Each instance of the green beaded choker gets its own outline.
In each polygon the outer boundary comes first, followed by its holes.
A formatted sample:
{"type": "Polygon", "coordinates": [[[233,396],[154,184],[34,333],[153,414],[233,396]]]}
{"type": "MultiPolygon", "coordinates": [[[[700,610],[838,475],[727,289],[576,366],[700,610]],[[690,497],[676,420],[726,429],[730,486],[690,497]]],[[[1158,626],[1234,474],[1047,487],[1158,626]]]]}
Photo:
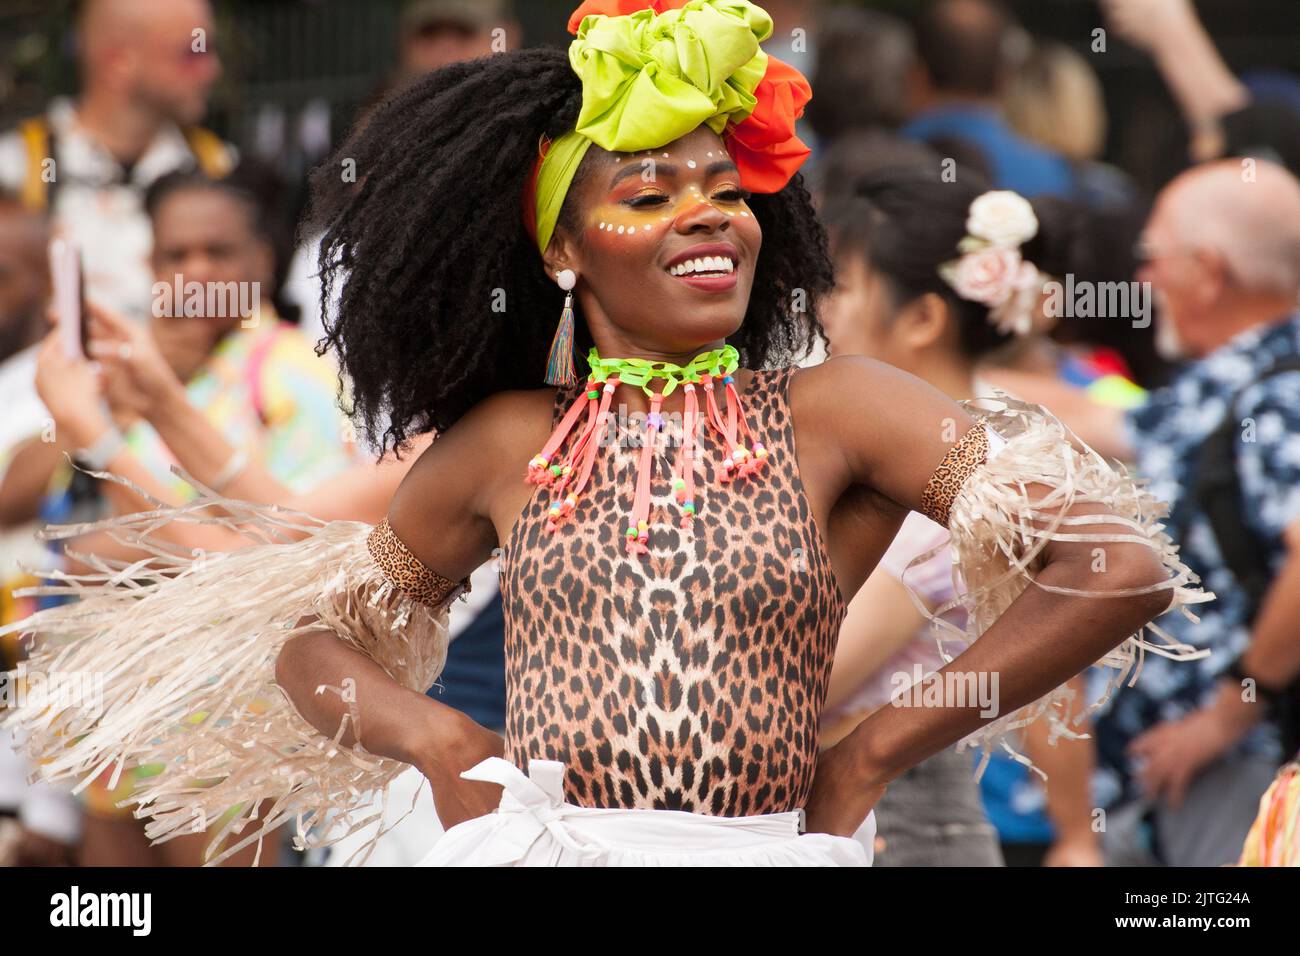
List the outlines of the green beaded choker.
{"type": "Polygon", "coordinates": [[[732,345],[698,355],[684,366],[641,359],[602,359],[593,345],[586,358],[591,369],[590,380],[602,384],[611,377],[617,377],[621,383],[641,387],[649,397],[670,395],[679,385],[702,383],[704,375],[719,379],[732,374],[739,365],[739,354],[732,345]],[[662,392],[656,393],[649,386],[649,382],[660,378],[664,383],[662,392]]]}

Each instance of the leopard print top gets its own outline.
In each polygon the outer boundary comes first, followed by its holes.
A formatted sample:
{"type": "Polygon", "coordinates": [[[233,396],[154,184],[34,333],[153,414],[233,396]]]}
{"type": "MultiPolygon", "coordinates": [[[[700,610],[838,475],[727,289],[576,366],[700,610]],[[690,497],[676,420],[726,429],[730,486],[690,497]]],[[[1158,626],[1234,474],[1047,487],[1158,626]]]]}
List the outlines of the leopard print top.
{"type": "MultiPolygon", "coordinates": [[[[802,807],[809,796],[818,748],[818,725],[845,605],[798,474],[788,392],[792,368],[755,372],[742,399],[749,423],[771,454],[763,473],[738,483],[715,484],[715,463],[725,454],[719,436],[702,424],[698,437],[695,529],[682,531],[668,475],[680,447],[675,441],[655,457],[648,555],[628,556],[620,534],[632,499],[644,417],[629,414],[617,442],[606,442],[577,512],[552,535],[545,530],[550,491],[539,486],[509,536],[500,567],[506,629],[507,721],[505,755],[523,769],[531,757],[563,761],[567,802],[588,807],[673,809],[727,817],[782,812],[802,807]]],[[[582,387],[557,389],[553,420],[557,422],[582,387]]]]}

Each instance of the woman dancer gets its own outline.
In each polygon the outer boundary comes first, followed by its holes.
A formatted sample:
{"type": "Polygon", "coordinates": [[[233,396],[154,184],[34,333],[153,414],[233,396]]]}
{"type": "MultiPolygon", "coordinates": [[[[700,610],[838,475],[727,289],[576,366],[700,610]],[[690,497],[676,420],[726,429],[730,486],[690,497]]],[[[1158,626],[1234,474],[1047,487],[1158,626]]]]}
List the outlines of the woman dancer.
{"type": "MultiPolygon", "coordinates": [[[[246,548],[193,565],[159,549],[155,567],[132,569],[131,588],[70,580],[84,602],[29,623],[47,642],[40,663],[64,668],[150,649],[130,677],[111,681],[99,717],[71,709],[19,714],[48,775],[74,775],[108,763],[158,759],[169,765],[136,800],[157,840],[255,798],[275,803],[248,841],[297,816],[301,833],[331,807],[346,809],[411,763],[428,776],[445,833],[426,862],[439,864],[870,863],[857,833],[891,778],[969,733],[996,736],[1049,708],[1054,688],[1100,657],[1126,670],[1150,617],[1199,596],[1154,523],[1159,505],[1097,459],[1073,452],[1055,422],[1020,409],[990,413],[981,424],[939,391],[889,367],[849,356],[803,372],[785,363],[817,334],[816,302],[832,281],[824,237],[796,171],[807,153],[792,129],[809,91],[801,76],[760,51],[771,18],[745,0],[586,4],[573,16],[570,55],[539,49],[444,68],[384,105],[346,152],[362,175],[354,188],[324,170],[322,267],[342,282],[338,320],[329,327],[369,426],[386,416],[385,444],[435,428],[441,434],[411,470],[379,526],[332,521],[303,541],[246,548]],[[972,648],[944,671],[998,676],[997,712],[964,701],[940,708],[879,711],[836,747],[817,754],[817,724],[845,603],[870,571],[910,509],[949,526],[970,587],[972,648]],[[508,717],[504,739],[423,695],[445,658],[446,605],[494,552],[500,560],[506,614],[508,717]],[[287,695],[250,714],[244,704],[269,688],[272,670],[287,695]],[[223,780],[198,794],[184,786],[197,773],[223,780]],[[586,351],[590,374],[574,376],[573,347],[586,351]],[[1095,550],[1104,551],[1107,574],[1093,574],[1095,550]],[[680,444],[664,442],[680,416],[680,444]]],[[[267,535],[304,519],[225,498],[168,512],[173,520],[229,520],[267,535]]],[[[117,529],[148,541],[147,524],[117,529]]]]}

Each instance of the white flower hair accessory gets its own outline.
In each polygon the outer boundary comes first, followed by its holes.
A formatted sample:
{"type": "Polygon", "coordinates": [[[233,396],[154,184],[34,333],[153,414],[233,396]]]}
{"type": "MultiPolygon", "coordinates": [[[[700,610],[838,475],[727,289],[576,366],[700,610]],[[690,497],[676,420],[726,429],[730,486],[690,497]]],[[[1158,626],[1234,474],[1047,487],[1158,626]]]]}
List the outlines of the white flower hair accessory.
{"type": "Polygon", "coordinates": [[[1051,278],[1021,256],[1020,247],[1038,234],[1039,224],[1031,204],[1015,192],[1002,190],[984,193],[971,204],[966,224],[968,234],[958,245],[959,258],[943,264],[938,269],[940,277],[964,299],[981,303],[989,307],[989,320],[1004,334],[1026,335],[1042,324],[1038,309],[1041,290],[1051,278]]]}
{"type": "Polygon", "coordinates": [[[1017,248],[1037,235],[1039,224],[1031,204],[1020,195],[1012,191],[1001,190],[984,193],[972,202],[968,215],[966,226],[971,237],[1002,247],[1017,248]]]}

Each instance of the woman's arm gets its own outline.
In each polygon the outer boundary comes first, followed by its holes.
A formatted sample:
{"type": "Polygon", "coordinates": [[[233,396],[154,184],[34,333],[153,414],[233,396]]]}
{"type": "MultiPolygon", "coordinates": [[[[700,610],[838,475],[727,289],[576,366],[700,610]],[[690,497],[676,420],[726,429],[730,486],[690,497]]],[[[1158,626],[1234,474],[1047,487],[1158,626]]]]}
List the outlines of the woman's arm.
{"type": "Polygon", "coordinates": [[[391,452],[377,462],[359,462],[341,473],[300,494],[292,495],[279,502],[287,508],[304,512],[325,520],[357,520],[376,525],[385,515],[395,494],[414,464],[435,439],[432,433],[413,438],[412,447],[398,460],[391,452]]]}
{"type": "MultiPolygon", "coordinates": [[[[164,507],[173,507],[177,504],[172,495],[137,458],[127,447],[123,446],[106,463],[105,470],[131,483],[134,487],[114,481],[101,481],[102,492],[114,514],[125,515],[155,510],[161,502],[164,507]]],[[[156,535],[160,539],[185,548],[207,550],[220,550],[231,545],[232,535],[220,527],[179,523],[170,523],[159,528],[156,535]]],[[[117,426],[93,406],[88,404],[74,416],[67,416],[63,421],[61,432],[75,448],[90,448],[117,426]]],[[[118,543],[114,551],[127,560],[138,560],[145,555],[118,543]]],[[[73,559],[73,567],[81,567],[80,562],[73,559]]]]}
{"type": "MultiPolygon", "coordinates": [[[[1137,596],[1105,599],[1060,595],[1034,587],[1027,588],[975,644],[937,673],[983,677],[996,689],[995,713],[983,713],[978,703],[949,701],[946,706],[930,709],[884,708],[874,713],[842,744],[852,765],[851,776],[863,790],[889,782],[907,769],[980,728],[984,724],[1036,700],[1086,668],[1167,607],[1168,595],[1158,592],[1137,596]]],[[[1048,548],[1048,562],[1035,579],[1041,584],[1078,588],[1099,588],[1090,570],[1091,560],[1067,544],[1048,548]]],[[[1109,545],[1110,571],[1103,587],[1118,590],[1148,586],[1163,579],[1158,566],[1127,545],[1109,545]]],[[[865,815],[865,810],[847,831],[852,834],[865,815]]],[[[849,809],[846,821],[857,813],[849,809]]]]}
{"type": "Polygon", "coordinates": [[[184,386],[163,357],[150,330],[141,323],[130,321],[98,303],[87,303],[91,319],[92,353],[112,378],[115,396],[148,421],[182,466],[199,481],[225,495],[257,503],[283,503],[293,492],[275,477],[258,457],[252,455],[240,472],[223,483],[223,475],[237,451],[203,413],[190,403],[184,386]]]}
{"type": "MultiPolygon", "coordinates": [[[[55,433],[62,449],[82,449],[92,447],[118,426],[100,400],[101,382],[91,365],[79,356],[70,357],[64,354],[56,331],[51,331],[42,345],[37,359],[36,386],[55,423],[55,433]]],[[[176,504],[170,494],[124,445],[106,463],[106,470],[135,484],[145,495],[119,482],[103,482],[103,492],[114,513],[122,515],[154,510],[157,506],[146,494],[170,507],[176,504]]],[[[220,529],[176,523],[163,526],[156,534],[161,539],[187,548],[218,549],[229,539],[220,529]]]]}
{"type": "Polygon", "coordinates": [[[824,710],[829,711],[839,707],[851,698],[861,685],[912,640],[927,622],[913,604],[901,582],[885,570],[876,568],[849,604],[839,637],[824,710]]]}
{"type": "MultiPolygon", "coordinates": [[[[118,376],[123,394],[130,396],[138,412],[146,417],[186,470],[202,482],[212,487],[237,451],[204,415],[189,402],[183,385],[172,372],[147,329],[103,307],[91,305],[92,329],[101,363],[118,376]],[[121,348],[129,345],[124,358],[121,348]]],[[[226,496],[257,503],[276,504],[326,520],[356,520],[374,524],[382,519],[392,498],[413,463],[431,443],[433,434],[416,437],[400,461],[391,452],[376,463],[363,461],[305,491],[296,494],[273,475],[258,456],[251,457],[244,468],[219,491],[226,496]]],[[[234,548],[242,539],[231,531],[226,545],[234,548]]]]}
{"type": "Polygon", "coordinates": [[[250,455],[241,469],[227,483],[220,480],[237,451],[199,409],[190,404],[184,387],[176,380],[175,387],[151,403],[147,418],[179,463],[197,480],[227,496],[257,503],[283,503],[293,495],[292,490],[273,476],[259,455],[250,455]]]}
{"type": "MultiPolygon", "coordinates": [[[[905,770],[995,720],[1041,698],[1085,669],[1169,606],[1170,595],[1161,591],[1131,592],[1161,585],[1170,577],[1152,548],[1134,541],[1131,525],[1104,521],[1112,512],[1097,503],[1078,503],[1069,508],[1065,517],[1100,516],[1083,531],[1117,540],[1074,542],[1051,536],[1040,554],[1034,587],[1027,587],[973,645],[939,672],[947,687],[948,675],[971,675],[995,692],[992,712],[978,701],[954,699],[937,708],[880,708],[819,761],[819,781],[807,811],[824,831],[849,835],[860,825],[871,805],[855,795],[874,794],[905,770]],[[1053,592],[1046,587],[1112,595],[1103,599],[1053,592]]],[[[948,454],[975,423],[970,415],[940,392],[909,375],[867,359],[842,356],[824,364],[812,398],[831,437],[843,451],[844,485],[865,484],[906,508],[925,512],[946,525],[947,514],[933,515],[937,500],[925,490],[957,493],[966,477],[948,454]],[[883,395],[889,395],[888,412],[881,415],[883,395]],[[937,476],[941,463],[951,471],[937,476]]],[[[1039,500],[1054,490],[1025,476],[1021,489],[1027,500],[1039,500]]]]}
{"type": "Polygon", "coordinates": [[[1201,161],[1218,157],[1224,148],[1219,121],[1225,116],[1246,106],[1250,100],[1249,91],[1230,70],[1202,24],[1190,0],[1102,0],[1108,23],[1128,41],[1150,53],[1191,130],[1193,159],[1201,161]]]}
{"type": "MultiPolygon", "coordinates": [[[[80,599],[46,608],[7,628],[35,635],[31,668],[67,667],[69,672],[108,672],[92,709],[69,705],[13,715],[27,751],[48,780],[81,780],[114,762],[165,766],[136,790],[136,802],[149,808],[148,839],[169,839],[237,808],[232,824],[245,841],[257,841],[288,821],[307,839],[309,827],[338,822],[326,836],[332,841],[366,822],[349,815],[366,790],[386,788],[406,767],[396,759],[349,748],[352,743],[415,761],[434,782],[435,801],[448,824],[491,809],[500,789],[459,779],[458,771],[502,750],[502,740],[422,694],[443,670],[449,642],[448,602],[467,584],[469,572],[491,555],[495,524],[480,517],[500,501],[492,480],[518,479],[532,434],[517,419],[498,429],[490,416],[472,413],[427,452],[415,479],[405,483],[388,522],[321,521],[276,507],[204,496],[173,509],[46,529],[52,539],[111,529],[157,558],[125,576],[62,576],[42,591],[80,599]],[[157,540],[157,525],[183,521],[213,524],[231,520],[248,534],[249,546],[194,560],[157,540]],[[186,713],[220,713],[224,718],[181,728],[175,719],[179,700],[186,713]],[[203,767],[215,783],[197,789],[187,768],[203,767]],[[281,540],[281,531],[308,530],[302,539],[281,540]],[[524,443],[499,441],[506,430],[524,443]],[[111,724],[122,733],[91,733],[111,724]]],[[[240,847],[217,852],[213,864],[240,847]]],[[[520,496],[513,487],[508,511],[520,496]]]]}
{"type": "Polygon", "coordinates": [[[13,526],[36,520],[40,516],[41,503],[48,491],[51,479],[65,451],[71,453],[74,449],[65,438],[59,437],[56,430],[55,441],[45,441],[42,436],[33,437],[15,448],[12,459],[0,478],[0,528],[13,526]]]}
{"type": "Polygon", "coordinates": [[[460,780],[458,774],[489,756],[503,756],[504,740],[463,713],[418,692],[404,688],[373,660],[343,642],[330,631],[316,631],[286,641],[276,661],[276,682],[286,691],[300,715],[322,733],[332,737],[341,724],[350,724],[352,707],[356,706],[358,734],[346,729],[339,742],[350,748],[359,743],[364,751],[414,765],[431,783],[437,815],[444,828],[493,810],[500,796],[500,786],[460,780]],[[337,692],[317,693],[317,688],[339,688],[337,692]]]}
{"type": "MultiPolygon", "coordinates": [[[[503,753],[503,739],[457,711],[422,694],[404,690],[380,668],[329,631],[306,633],[287,642],[277,662],[277,681],[302,716],[319,731],[332,736],[354,706],[364,749],[416,765],[430,780],[442,825],[448,826],[493,810],[500,796],[500,786],[461,780],[457,774],[480,760],[503,753]],[[351,701],[336,693],[317,694],[319,687],[351,688],[351,701]]],[[[503,462],[501,451],[515,446],[502,432],[511,421],[510,396],[496,396],[480,404],[426,449],[403,480],[390,506],[386,521],[396,540],[392,545],[420,575],[450,581],[464,579],[492,555],[498,537],[490,517],[492,496],[503,473],[516,478],[525,462],[503,462]]]]}

